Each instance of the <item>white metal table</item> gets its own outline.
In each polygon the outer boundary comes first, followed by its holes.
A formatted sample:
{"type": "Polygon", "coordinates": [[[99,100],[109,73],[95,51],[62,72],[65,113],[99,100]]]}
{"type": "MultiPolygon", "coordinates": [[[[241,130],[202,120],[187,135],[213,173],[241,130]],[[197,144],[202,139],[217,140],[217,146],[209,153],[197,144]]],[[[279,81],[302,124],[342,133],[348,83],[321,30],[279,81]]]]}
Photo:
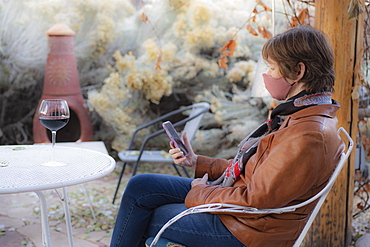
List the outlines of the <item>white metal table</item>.
{"type": "Polygon", "coordinates": [[[45,163],[51,161],[53,156],[53,152],[51,146],[26,145],[24,146],[15,145],[13,146],[0,146],[0,194],[5,194],[26,192],[30,192],[34,191],[38,196],[40,200],[43,242],[44,246],[51,246],[47,206],[43,190],[62,188],[63,193],[61,198],[64,202],[65,216],[70,247],[74,246],[68,200],[65,187],[90,181],[104,176],[110,173],[114,168],[116,163],[113,158],[103,153],[82,148],[66,147],[61,147],[57,145],[54,148],[54,161],[66,163],[65,165],[57,166],[46,166],[45,163]]]}

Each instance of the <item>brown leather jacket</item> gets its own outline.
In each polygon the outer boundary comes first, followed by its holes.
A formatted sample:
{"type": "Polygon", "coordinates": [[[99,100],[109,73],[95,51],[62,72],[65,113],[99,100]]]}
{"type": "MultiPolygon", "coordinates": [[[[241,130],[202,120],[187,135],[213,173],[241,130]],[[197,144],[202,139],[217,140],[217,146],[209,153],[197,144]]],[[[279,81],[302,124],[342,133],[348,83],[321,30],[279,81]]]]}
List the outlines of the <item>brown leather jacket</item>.
{"type": "MultiPolygon", "coordinates": [[[[232,187],[228,187],[205,185],[198,185],[193,187],[188,194],[185,201],[187,207],[216,202],[228,203],[259,208],[271,208],[297,204],[311,197],[324,187],[338,162],[344,145],[337,133],[337,120],[335,116],[339,108],[339,105],[317,105],[299,111],[287,117],[278,130],[262,138],[254,155],[249,159],[241,176],[232,187]]],[[[291,213],[263,215],[241,215],[219,214],[220,218],[226,227],[244,244],[248,247],[284,246],[292,246],[304,226],[309,214],[313,209],[314,202],[291,213]]],[[[195,177],[201,177],[207,172],[211,181],[218,178],[229,164],[228,160],[198,156],[195,177]]]]}

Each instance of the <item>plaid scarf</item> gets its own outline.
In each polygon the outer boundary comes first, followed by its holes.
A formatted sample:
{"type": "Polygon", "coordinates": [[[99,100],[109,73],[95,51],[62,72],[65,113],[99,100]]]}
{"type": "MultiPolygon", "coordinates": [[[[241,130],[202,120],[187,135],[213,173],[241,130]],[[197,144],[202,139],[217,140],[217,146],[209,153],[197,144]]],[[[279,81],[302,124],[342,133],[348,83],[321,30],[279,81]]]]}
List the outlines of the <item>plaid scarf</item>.
{"type": "Polygon", "coordinates": [[[261,138],[278,129],[285,119],[285,116],[290,115],[298,111],[311,106],[323,104],[339,104],[331,99],[331,92],[325,92],[308,95],[305,90],[300,93],[277,106],[271,113],[271,118],[266,121],[249,134],[238,146],[239,148],[236,155],[224,172],[220,177],[211,183],[213,185],[221,185],[227,187],[231,187],[243,171],[244,167],[251,156],[255,154],[259,142],[261,138]]]}

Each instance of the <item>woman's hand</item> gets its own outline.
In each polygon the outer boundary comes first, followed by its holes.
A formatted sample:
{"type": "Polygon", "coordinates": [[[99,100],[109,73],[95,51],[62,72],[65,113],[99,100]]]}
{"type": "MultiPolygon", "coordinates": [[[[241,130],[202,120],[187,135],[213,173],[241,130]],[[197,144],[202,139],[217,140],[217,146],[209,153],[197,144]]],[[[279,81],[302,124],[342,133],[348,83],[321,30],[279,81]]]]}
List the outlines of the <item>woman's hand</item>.
{"type": "Polygon", "coordinates": [[[203,177],[201,178],[194,179],[191,183],[192,188],[197,185],[202,184],[207,184],[208,182],[208,173],[205,173],[203,177]]]}
{"type": "Polygon", "coordinates": [[[171,149],[169,150],[169,154],[171,155],[173,159],[175,164],[183,166],[191,167],[191,168],[195,169],[197,160],[197,156],[194,152],[188,139],[187,134],[185,131],[182,136],[182,138],[186,147],[188,151],[188,155],[185,157],[180,157],[184,155],[182,151],[178,148],[175,148],[172,141],[170,143],[171,149]]]}

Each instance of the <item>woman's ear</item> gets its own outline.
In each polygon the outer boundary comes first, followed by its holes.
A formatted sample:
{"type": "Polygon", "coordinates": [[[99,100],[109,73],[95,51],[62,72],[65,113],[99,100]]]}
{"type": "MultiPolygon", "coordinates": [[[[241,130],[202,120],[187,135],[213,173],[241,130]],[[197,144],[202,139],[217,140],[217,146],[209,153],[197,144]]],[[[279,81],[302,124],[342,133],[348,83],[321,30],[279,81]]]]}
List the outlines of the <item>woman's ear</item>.
{"type": "Polygon", "coordinates": [[[305,73],[306,69],[306,67],[304,63],[303,62],[299,62],[297,65],[297,76],[296,80],[297,82],[301,80],[303,77],[305,73]]]}

